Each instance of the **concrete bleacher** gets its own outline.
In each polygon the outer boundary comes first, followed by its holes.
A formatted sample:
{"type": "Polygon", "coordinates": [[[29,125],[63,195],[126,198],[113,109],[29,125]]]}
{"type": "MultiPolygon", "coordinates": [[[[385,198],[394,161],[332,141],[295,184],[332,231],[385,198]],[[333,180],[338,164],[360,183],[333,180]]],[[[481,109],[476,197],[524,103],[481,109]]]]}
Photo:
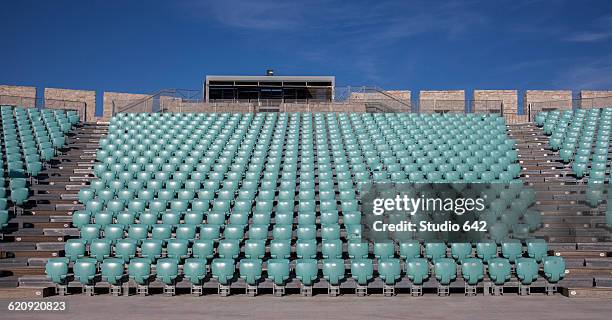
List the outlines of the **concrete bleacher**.
{"type": "Polygon", "coordinates": [[[566,258],[568,270],[565,280],[569,289],[576,287],[594,287],[609,288],[612,284],[612,234],[605,223],[605,210],[603,206],[593,208],[586,204],[585,196],[587,189],[586,179],[577,179],[572,172],[571,165],[563,163],[558,153],[547,148],[548,138],[541,129],[532,123],[509,126],[509,135],[517,140],[517,148],[523,169],[521,178],[537,191],[537,206],[542,213],[544,226],[539,235],[545,236],[553,253],[566,258]]]}

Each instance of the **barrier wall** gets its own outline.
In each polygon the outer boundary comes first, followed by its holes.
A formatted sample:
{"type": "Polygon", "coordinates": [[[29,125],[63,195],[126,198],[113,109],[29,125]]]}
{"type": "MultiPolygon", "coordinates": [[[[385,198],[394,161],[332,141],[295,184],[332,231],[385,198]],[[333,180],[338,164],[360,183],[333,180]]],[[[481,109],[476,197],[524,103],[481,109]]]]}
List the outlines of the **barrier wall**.
{"type": "Polygon", "coordinates": [[[266,110],[277,110],[280,112],[365,112],[366,108],[364,103],[357,102],[345,103],[281,103],[275,106],[258,105],[254,103],[222,103],[190,102],[182,101],[178,98],[168,97],[161,96],[160,99],[161,110],[165,112],[181,112],[185,113],[192,112],[196,113],[209,112],[228,112],[232,113],[245,112],[256,112],[266,110]]]}
{"type": "Polygon", "coordinates": [[[118,92],[104,92],[103,97],[103,114],[102,121],[109,121],[113,114],[113,112],[122,112],[127,106],[131,106],[127,112],[151,112],[152,107],[149,103],[145,102],[141,103],[136,103],[149,96],[151,96],[146,94],[122,93],[118,92]]]}
{"type": "MultiPolygon", "coordinates": [[[[351,92],[347,101],[326,103],[284,103],[268,105],[244,102],[225,102],[209,103],[186,101],[179,98],[164,96],[153,99],[145,99],[151,95],[116,92],[103,92],[103,117],[98,119],[95,115],[96,91],[55,88],[45,88],[44,93],[44,105],[49,108],[62,109],[72,109],[85,108],[84,121],[108,121],[114,112],[236,112],[278,111],[285,112],[383,112],[393,111],[408,112],[403,104],[397,108],[377,108],[372,106],[377,102],[376,95],[381,95],[381,100],[398,102],[388,96],[393,96],[399,100],[410,103],[412,97],[410,90],[389,90],[382,94],[374,92],[351,92]]],[[[519,123],[532,120],[539,111],[556,109],[569,110],[574,106],[587,109],[591,108],[612,107],[612,90],[581,90],[577,99],[573,103],[571,90],[527,90],[524,94],[523,99],[525,116],[518,115],[518,90],[473,90],[473,100],[469,100],[472,112],[500,112],[500,104],[503,104],[503,115],[508,123],[519,123]]],[[[466,111],[465,90],[421,90],[419,94],[419,112],[427,113],[440,112],[462,113],[466,111]]],[[[42,103],[36,99],[36,88],[29,86],[0,85],[0,104],[30,107],[43,107],[42,103]]]]}
{"type": "Polygon", "coordinates": [[[45,108],[60,109],[77,109],[81,115],[81,121],[92,122],[96,120],[95,112],[96,106],[96,91],[53,88],[45,88],[44,92],[45,108]]]}
{"type": "Polygon", "coordinates": [[[432,113],[436,112],[447,113],[465,113],[465,90],[422,90],[419,94],[419,112],[424,113],[432,113]]]}
{"type": "Polygon", "coordinates": [[[533,120],[536,114],[540,111],[559,109],[564,110],[572,110],[572,90],[526,90],[524,97],[524,105],[523,103],[524,113],[529,115],[531,120],[533,120]]]}
{"type": "Polygon", "coordinates": [[[473,95],[472,112],[497,112],[502,113],[503,109],[503,115],[516,115],[518,112],[518,94],[517,90],[474,90],[473,95]],[[503,105],[498,104],[500,100],[503,105]]]}
{"type": "Polygon", "coordinates": [[[36,87],[26,86],[0,85],[0,105],[13,105],[27,107],[36,107],[36,87]]]}
{"type": "Polygon", "coordinates": [[[612,90],[601,90],[597,91],[589,90],[581,90],[579,94],[580,96],[580,105],[579,103],[580,108],[586,109],[593,108],[612,107],[612,90]]]}
{"type": "MultiPolygon", "coordinates": [[[[382,93],[376,92],[351,92],[349,98],[350,101],[359,100],[365,100],[389,99],[389,97],[382,93]]],[[[411,90],[385,90],[384,92],[388,95],[394,98],[402,101],[410,105],[411,99],[411,90]]]]}
{"type": "Polygon", "coordinates": [[[504,114],[504,117],[506,121],[506,124],[520,124],[529,122],[529,117],[528,115],[508,114],[504,114]]]}

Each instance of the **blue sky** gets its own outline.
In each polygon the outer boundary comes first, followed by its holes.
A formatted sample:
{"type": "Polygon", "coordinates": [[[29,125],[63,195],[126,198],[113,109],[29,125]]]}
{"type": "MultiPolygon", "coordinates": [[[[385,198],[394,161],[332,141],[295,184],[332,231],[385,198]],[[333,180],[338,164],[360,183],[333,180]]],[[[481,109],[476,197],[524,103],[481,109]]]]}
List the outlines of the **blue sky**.
{"type": "Polygon", "coordinates": [[[473,89],[517,89],[521,91],[527,89],[612,89],[612,1],[513,0],[487,1],[340,1],[322,0],[300,1],[266,1],[244,0],[188,1],[2,1],[0,20],[3,41],[0,53],[0,83],[95,90],[149,93],[164,88],[200,89],[205,74],[260,75],[270,66],[280,75],[335,75],[338,85],[374,85],[390,89],[465,89],[470,96],[473,89]]]}

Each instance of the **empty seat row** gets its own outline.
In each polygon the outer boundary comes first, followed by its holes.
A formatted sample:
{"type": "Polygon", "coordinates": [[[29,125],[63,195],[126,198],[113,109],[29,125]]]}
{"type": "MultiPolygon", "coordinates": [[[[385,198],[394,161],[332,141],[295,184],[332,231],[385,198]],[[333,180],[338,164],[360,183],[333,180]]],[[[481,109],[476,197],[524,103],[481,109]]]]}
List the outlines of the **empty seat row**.
{"type": "MultiPolygon", "coordinates": [[[[399,260],[394,258],[374,260],[366,258],[359,258],[348,260],[348,269],[343,259],[328,259],[318,260],[306,258],[293,261],[282,258],[275,258],[264,261],[257,258],[245,258],[237,262],[233,259],[217,258],[209,262],[205,259],[191,258],[182,262],[172,258],[159,259],[154,263],[148,258],[136,258],[126,265],[122,259],[110,258],[99,261],[89,258],[80,258],[71,266],[75,280],[86,286],[94,286],[99,269],[103,280],[115,286],[121,285],[128,277],[140,286],[147,286],[154,278],[169,286],[174,286],[181,277],[196,286],[213,277],[222,286],[228,286],[238,278],[242,278],[251,287],[268,278],[275,286],[284,286],[290,279],[295,278],[304,286],[311,286],[319,279],[324,279],[331,286],[337,286],[348,277],[354,279],[358,286],[364,287],[375,277],[379,277],[386,285],[393,286],[403,277],[409,279],[412,285],[420,286],[431,277],[436,279],[439,285],[447,286],[457,279],[459,266],[461,276],[468,286],[473,286],[484,280],[487,274],[489,281],[501,286],[515,276],[522,285],[530,285],[540,277],[540,267],[543,277],[550,283],[556,283],[565,277],[565,263],[563,258],[555,256],[545,256],[541,266],[532,258],[521,258],[517,261],[513,272],[509,260],[502,258],[496,258],[490,261],[487,268],[481,259],[475,258],[466,259],[458,264],[454,259],[443,258],[431,263],[422,258],[414,258],[407,261],[403,267],[399,260]]],[[[69,275],[69,262],[67,258],[54,258],[49,260],[46,266],[47,276],[57,285],[65,285],[69,275]]]]}

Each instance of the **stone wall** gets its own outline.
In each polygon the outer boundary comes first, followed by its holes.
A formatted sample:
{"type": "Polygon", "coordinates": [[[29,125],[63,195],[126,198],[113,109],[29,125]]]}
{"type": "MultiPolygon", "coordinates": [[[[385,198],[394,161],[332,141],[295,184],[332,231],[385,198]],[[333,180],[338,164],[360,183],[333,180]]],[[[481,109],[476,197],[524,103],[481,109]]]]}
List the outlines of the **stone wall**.
{"type": "MultiPolygon", "coordinates": [[[[372,100],[389,99],[389,97],[384,94],[377,92],[351,92],[350,97],[349,95],[349,100],[353,101],[356,100],[372,100]]],[[[407,90],[386,90],[385,93],[397,99],[405,102],[410,104],[411,98],[411,91],[407,90]]]]}
{"type": "Polygon", "coordinates": [[[26,107],[36,107],[36,87],[26,86],[0,85],[0,105],[10,105],[26,107]]]}
{"type": "Polygon", "coordinates": [[[451,113],[465,113],[465,90],[421,90],[419,94],[419,112],[424,113],[432,113],[436,112],[451,113]]]}
{"type": "Polygon", "coordinates": [[[46,108],[59,109],[68,109],[77,110],[81,117],[81,121],[88,122],[93,122],[97,119],[95,115],[96,103],[96,91],[51,88],[45,88],[44,95],[46,108]]]}
{"type": "Polygon", "coordinates": [[[492,112],[499,112],[500,114],[503,108],[503,114],[516,115],[518,112],[518,95],[517,90],[474,90],[473,95],[472,112],[483,112],[487,113],[492,112]]]}
{"type": "Polygon", "coordinates": [[[411,101],[411,91],[407,90],[388,90],[383,93],[374,91],[370,92],[351,92],[348,101],[350,103],[356,103],[361,104],[365,103],[365,108],[373,110],[384,110],[388,112],[412,112],[411,101]]]}
{"type": "Polygon", "coordinates": [[[122,112],[124,107],[131,105],[133,106],[126,112],[150,112],[152,107],[150,100],[136,104],[133,104],[139,102],[143,99],[151,95],[143,94],[124,93],[116,92],[104,92],[103,97],[103,114],[102,121],[109,121],[113,114],[113,106],[114,104],[115,113],[122,112]]]}
{"type": "Polygon", "coordinates": [[[530,119],[532,122],[536,114],[540,111],[559,109],[564,110],[572,110],[572,90],[527,90],[524,96],[524,103],[523,105],[524,113],[530,115],[530,119]]]}
{"type": "MultiPolygon", "coordinates": [[[[228,112],[233,113],[258,112],[267,107],[259,107],[253,103],[227,103],[185,102],[178,98],[166,97],[160,97],[161,109],[165,112],[187,113],[188,112],[200,113],[213,112],[228,112]]],[[[364,102],[354,102],[350,103],[311,103],[307,104],[297,103],[281,103],[278,107],[279,112],[365,112],[366,108],[364,102]]]]}
{"type": "Polygon", "coordinates": [[[529,122],[529,118],[528,115],[508,114],[504,114],[504,118],[505,118],[507,124],[520,124],[529,122]]]}
{"type": "Polygon", "coordinates": [[[587,109],[591,108],[595,108],[612,107],[612,90],[601,90],[597,91],[589,90],[580,90],[580,108],[587,109]]]}

